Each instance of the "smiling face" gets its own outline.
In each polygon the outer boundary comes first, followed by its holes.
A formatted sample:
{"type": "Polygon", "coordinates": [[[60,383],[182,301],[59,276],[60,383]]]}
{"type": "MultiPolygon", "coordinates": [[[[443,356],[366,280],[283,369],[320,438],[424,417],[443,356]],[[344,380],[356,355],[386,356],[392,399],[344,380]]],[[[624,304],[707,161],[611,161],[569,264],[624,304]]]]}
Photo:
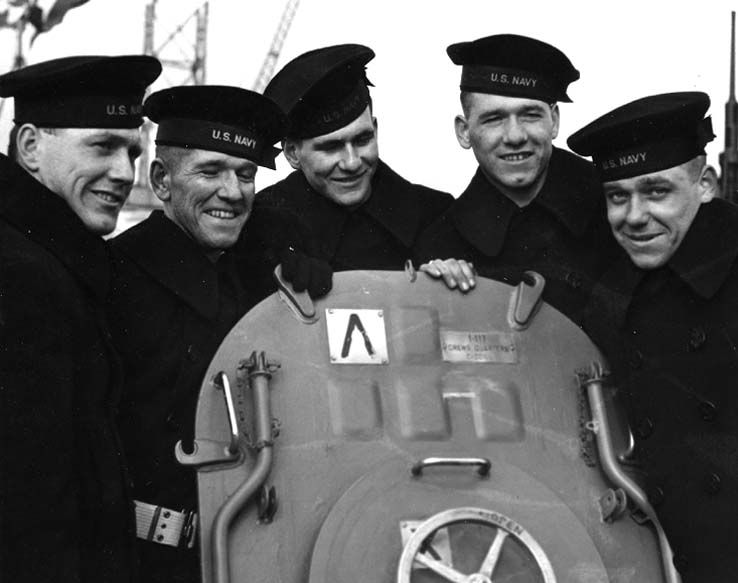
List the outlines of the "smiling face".
{"type": "Polygon", "coordinates": [[[339,205],[350,206],[359,204],[368,199],[371,193],[371,180],[378,165],[378,153],[376,120],[372,116],[369,106],[359,117],[349,124],[331,133],[316,137],[298,140],[288,139],[284,145],[284,153],[293,168],[301,170],[314,190],[339,205]]]}
{"type": "Polygon", "coordinates": [[[134,162],[141,152],[139,129],[66,129],[38,130],[37,155],[38,168],[34,176],[53,192],[63,197],[72,210],[78,215],[88,229],[95,234],[104,235],[114,231],[120,210],[131,192],[135,175],[134,162]]]}
{"type": "Polygon", "coordinates": [[[537,195],[544,181],[552,152],[552,140],[558,135],[559,121],[558,107],[537,100],[480,93],[464,93],[462,100],[465,115],[456,117],[455,123],[457,138],[461,146],[466,149],[471,148],[484,174],[501,192],[520,205],[527,204],[537,195]]]}
{"type": "Polygon", "coordinates": [[[635,177],[603,183],[606,197],[608,220],[616,240],[626,251],[635,265],[643,269],[654,269],[665,265],[680,246],[702,203],[707,202],[713,198],[717,183],[717,177],[713,169],[699,161],[695,170],[693,161],[675,167],[635,177]]]}
{"type": "Polygon", "coordinates": [[[194,149],[167,148],[165,156],[158,150],[159,157],[152,163],[151,182],[158,197],[163,201],[165,214],[206,251],[224,250],[235,244],[249,216],[255,194],[255,179],[257,165],[248,160],[218,152],[194,149]]]}

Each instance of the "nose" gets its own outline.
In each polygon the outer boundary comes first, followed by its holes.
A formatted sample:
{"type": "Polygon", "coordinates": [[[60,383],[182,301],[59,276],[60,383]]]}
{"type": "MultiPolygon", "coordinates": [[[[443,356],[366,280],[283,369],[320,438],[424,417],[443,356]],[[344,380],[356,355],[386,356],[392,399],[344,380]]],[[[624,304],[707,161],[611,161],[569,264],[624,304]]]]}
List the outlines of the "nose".
{"type": "Polygon", "coordinates": [[[355,172],[360,169],[362,162],[359,153],[355,147],[349,144],[345,148],[340,161],[340,168],[347,172],[355,172]]]}
{"type": "Polygon", "coordinates": [[[504,139],[507,144],[515,145],[524,143],[527,139],[527,133],[524,127],[515,116],[510,116],[507,120],[505,126],[504,139]]]}
{"type": "Polygon", "coordinates": [[[627,224],[632,227],[637,227],[645,225],[648,221],[648,215],[646,206],[638,196],[631,196],[631,197],[628,203],[625,218],[627,224]]]}
{"type": "Polygon", "coordinates": [[[109,172],[110,179],[116,182],[126,185],[132,185],[134,180],[135,174],[134,160],[131,159],[126,151],[121,150],[111,157],[109,172]]]}
{"type": "Polygon", "coordinates": [[[244,198],[237,174],[232,171],[223,172],[222,180],[217,192],[218,197],[224,200],[235,202],[244,198]]]}

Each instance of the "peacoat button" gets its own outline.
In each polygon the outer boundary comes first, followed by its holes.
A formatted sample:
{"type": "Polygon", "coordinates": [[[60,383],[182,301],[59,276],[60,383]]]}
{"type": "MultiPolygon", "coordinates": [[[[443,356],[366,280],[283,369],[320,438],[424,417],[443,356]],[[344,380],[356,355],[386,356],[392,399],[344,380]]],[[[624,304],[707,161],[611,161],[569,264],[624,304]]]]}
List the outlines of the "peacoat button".
{"type": "Polygon", "coordinates": [[[582,275],[576,272],[571,271],[566,274],[565,279],[568,284],[574,289],[579,289],[582,285],[582,275]]]}
{"type": "Polygon", "coordinates": [[[160,489],[158,484],[152,480],[147,480],[136,489],[136,495],[145,500],[150,499],[158,495],[160,489]]]}
{"type": "Polygon", "coordinates": [[[196,347],[192,344],[189,344],[186,350],[186,354],[187,358],[188,361],[193,362],[197,359],[197,351],[196,347]]]}
{"type": "Polygon", "coordinates": [[[166,428],[172,432],[177,432],[181,430],[181,426],[174,412],[171,412],[166,419],[166,428]]]}
{"type": "Polygon", "coordinates": [[[663,490],[660,486],[655,486],[648,489],[647,494],[648,499],[654,507],[661,505],[663,503],[665,495],[663,490]]]}
{"type": "Polygon", "coordinates": [[[704,329],[700,326],[696,326],[689,329],[689,349],[693,351],[697,350],[703,346],[706,340],[706,334],[704,329]]]}
{"type": "Polygon", "coordinates": [[[636,430],[638,436],[643,439],[647,439],[653,432],[655,426],[653,420],[648,417],[644,417],[638,424],[636,430]]]}
{"type": "Polygon", "coordinates": [[[721,489],[721,480],[718,474],[714,473],[710,473],[707,477],[705,481],[705,489],[708,494],[714,495],[718,493],[721,489]]]}
{"type": "Polygon", "coordinates": [[[640,369],[643,364],[643,355],[640,351],[636,349],[631,352],[629,359],[629,363],[632,369],[640,369]]]}
{"type": "Polygon", "coordinates": [[[704,421],[709,423],[714,422],[717,416],[717,409],[714,404],[708,401],[701,401],[698,406],[700,416],[704,421]]]}

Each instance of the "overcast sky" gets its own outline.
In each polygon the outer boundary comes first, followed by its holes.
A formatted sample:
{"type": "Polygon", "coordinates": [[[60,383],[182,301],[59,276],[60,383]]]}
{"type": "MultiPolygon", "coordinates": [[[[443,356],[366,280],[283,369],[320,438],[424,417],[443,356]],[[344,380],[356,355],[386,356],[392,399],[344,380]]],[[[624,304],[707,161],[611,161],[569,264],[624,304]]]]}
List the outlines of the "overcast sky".
{"type": "MultiPolygon", "coordinates": [[[[561,105],[561,131],[555,144],[564,148],[566,137],[583,125],[616,106],[646,95],[671,91],[700,90],[710,94],[716,139],[708,148],[709,161],[716,165],[724,144],[724,105],[728,97],[731,2],[713,1],[693,2],[677,7],[674,3],[643,0],[620,0],[616,2],[534,0],[507,2],[488,0],[373,0],[301,0],[277,67],[309,49],[352,41],[370,46],[378,56],[367,66],[379,127],[380,156],[409,180],[460,194],[477,166],[471,153],[458,147],[453,131],[453,118],[460,110],[458,95],[459,69],[445,56],[446,45],[493,34],[514,33],[538,38],[562,49],[581,72],[581,79],[569,88],[574,103],[561,105]]],[[[284,0],[210,0],[207,52],[207,83],[252,87],[268,50],[285,4],[284,0]]],[[[91,0],[86,4],[69,12],[61,25],[40,36],[25,56],[29,63],[75,54],[121,54],[142,52],[144,9],[149,0],[91,0]]],[[[193,0],[157,0],[157,46],[203,2],[193,0]]],[[[15,37],[9,29],[0,29],[0,70],[10,69],[15,37]]],[[[167,50],[167,56],[191,54],[195,29],[187,28],[167,50]]],[[[261,169],[256,184],[260,188],[284,176],[290,168],[280,156],[277,172],[261,169]]],[[[7,103],[0,119],[0,149],[5,150],[12,109],[7,103]]],[[[183,73],[168,69],[156,88],[182,83],[183,73]]]]}

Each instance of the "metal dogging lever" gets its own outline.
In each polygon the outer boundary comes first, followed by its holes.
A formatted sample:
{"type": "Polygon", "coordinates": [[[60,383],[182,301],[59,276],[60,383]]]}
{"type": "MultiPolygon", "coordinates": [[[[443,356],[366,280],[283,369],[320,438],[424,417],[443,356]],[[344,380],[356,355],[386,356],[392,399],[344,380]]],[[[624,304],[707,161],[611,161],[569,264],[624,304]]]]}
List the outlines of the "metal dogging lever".
{"type": "Polygon", "coordinates": [[[655,528],[661,553],[664,580],[668,583],[681,583],[681,578],[673,563],[673,552],[658,518],[645,493],[622,469],[618,463],[612,440],[612,435],[606,410],[603,386],[606,375],[600,363],[594,363],[589,372],[581,381],[582,386],[586,389],[587,396],[592,416],[591,428],[596,438],[598,452],[605,474],[612,483],[623,490],[635,506],[651,521],[655,528]]]}
{"type": "Polygon", "coordinates": [[[253,399],[254,423],[254,432],[255,440],[253,446],[257,451],[255,463],[252,472],[236,491],[230,496],[217,512],[214,520],[212,533],[213,579],[216,583],[229,583],[228,533],[234,518],[265,482],[272,467],[273,449],[273,431],[269,385],[269,381],[276,364],[267,362],[264,352],[253,352],[249,359],[240,363],[239,368],[246,368],[253,399]]]}

